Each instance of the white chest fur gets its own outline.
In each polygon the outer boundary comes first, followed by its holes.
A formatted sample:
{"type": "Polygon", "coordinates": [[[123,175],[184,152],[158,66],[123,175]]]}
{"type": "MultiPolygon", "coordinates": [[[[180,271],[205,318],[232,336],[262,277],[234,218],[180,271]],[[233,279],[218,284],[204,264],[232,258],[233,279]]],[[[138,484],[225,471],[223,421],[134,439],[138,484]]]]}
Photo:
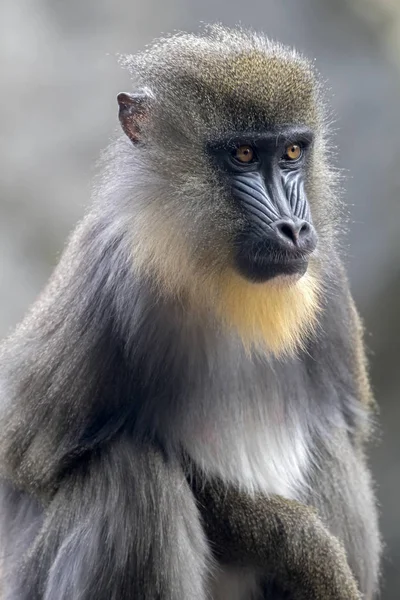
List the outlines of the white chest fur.
{"type": "Polygon", "coordinates": [[[297,498],[304,485],[310,459],[308,436],[301,423],[290,415],[285,415],[284,410],[272,410],[265,401],[255,402],[248,398],[244,400],[242,405],[230,414],[226,404],[210,410],[185,440],[184,444],[189,454],[206,474],[216,475],[226,482],[232,483],[249,492],[261,491],[270,494],[277,494],[289,498],[297,498]]]}

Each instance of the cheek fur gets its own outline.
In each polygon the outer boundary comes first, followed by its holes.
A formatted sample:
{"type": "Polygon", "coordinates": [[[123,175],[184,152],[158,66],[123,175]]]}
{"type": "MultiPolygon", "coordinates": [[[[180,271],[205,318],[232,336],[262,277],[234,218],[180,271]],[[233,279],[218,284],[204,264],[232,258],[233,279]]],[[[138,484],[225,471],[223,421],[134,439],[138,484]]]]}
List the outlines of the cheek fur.
{"type": "Polygon", "coordinates": [[[193,277],[189,248],[177,231],[175,226],[167,220],[157,219],[153,220],[150,228],[148,224],[148,219],[144,218],[142,223],[137,223],[139,234],[132,245],[132,258],[135,272],[153,282],[161,295],[167,297],[179,296],[182,290],[188,287],[193,277]]]}
{"type": "Polygon", "coordinates": [[[160,296],[170,299],[177,299],[188,302],[193,307],[199,304],[198,299],[203,293],[205,288],[212,290],[215,284],[216,275],[229,261],[227,246],[220,241],[216,244],[215,237],[205,238],[195,247],[196,232],[190,229],[190,225],[179,224],[175,216],[162,213],[156,208],[147,210],[135,218],[131,247],[131,257],[134,270],[139,276],[143,276],[153,283],[160,296]]]}

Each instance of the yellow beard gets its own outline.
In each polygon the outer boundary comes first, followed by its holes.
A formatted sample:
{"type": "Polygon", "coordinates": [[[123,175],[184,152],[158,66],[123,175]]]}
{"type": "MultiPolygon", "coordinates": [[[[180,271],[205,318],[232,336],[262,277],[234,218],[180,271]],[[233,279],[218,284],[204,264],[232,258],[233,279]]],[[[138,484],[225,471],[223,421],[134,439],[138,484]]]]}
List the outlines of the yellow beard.
{"type": "Polygon", "coordinates": [[[308,272],[301,278],[294,282],[284,278],[278,278],[262,284],[256,284],[247,281],[231,270],[221,278],[216,305],[217,314],[227,328],[236,330],[245,347],[249,350],[254,346],[261,346],[277,356],[293,353],[303,346],[308,334],[315,328],[319,306],[319,293],[317,279],[312,273],[308,272]]]}

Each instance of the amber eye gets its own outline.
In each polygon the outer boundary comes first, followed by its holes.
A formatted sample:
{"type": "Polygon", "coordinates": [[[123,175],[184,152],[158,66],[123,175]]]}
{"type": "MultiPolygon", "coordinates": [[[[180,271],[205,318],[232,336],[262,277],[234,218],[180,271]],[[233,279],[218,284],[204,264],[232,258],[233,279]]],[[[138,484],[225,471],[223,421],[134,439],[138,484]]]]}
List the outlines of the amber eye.
{"type": "Polygon", "coordinates": [[[285,152],[284,159],[292,161],[298,160],[300,157],[302,153],[302,151],[301,147],[297,144],[292,144],[287,147],[285,152]]]}
{"type": "Polygon", "coordinates": [[[252,162],[255,156],[255,155],[254,151],[252,147],[248,145],[240,145],[234,152],[234,158],[240,162],[244,163],[248,163],[252,162]]]}

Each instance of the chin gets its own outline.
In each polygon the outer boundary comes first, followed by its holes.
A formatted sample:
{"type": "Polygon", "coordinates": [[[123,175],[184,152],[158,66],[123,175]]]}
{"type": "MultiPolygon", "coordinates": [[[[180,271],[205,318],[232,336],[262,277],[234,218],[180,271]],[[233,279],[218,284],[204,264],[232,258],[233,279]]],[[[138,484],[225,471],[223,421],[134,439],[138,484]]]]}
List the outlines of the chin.
{"type": "Polygon", "coordinates": [[[305,273],[283,274],[278,275],[266,281],[270,285],[275,285],[278,287],[294,286],[297,283],[304,277],[305,273]]]}

